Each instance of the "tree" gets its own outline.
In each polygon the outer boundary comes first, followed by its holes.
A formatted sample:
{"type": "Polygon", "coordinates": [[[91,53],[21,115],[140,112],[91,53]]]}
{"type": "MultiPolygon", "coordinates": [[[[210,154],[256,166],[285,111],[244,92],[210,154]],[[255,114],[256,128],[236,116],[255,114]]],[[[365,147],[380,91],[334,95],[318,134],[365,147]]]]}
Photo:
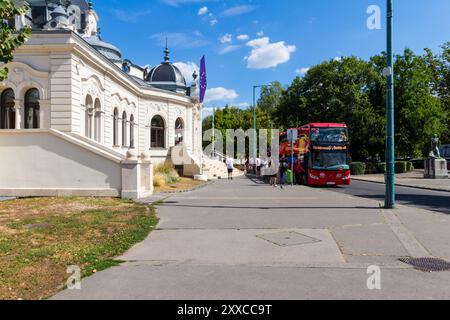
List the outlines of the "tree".
{"type": "Polygon", "coordinates": [[[439,55],[434,55],[432,51],[428,49],[425,49],[426,53],[424,57],[428,68],[431,70],[433,79],[433,95],[438,96],[447,115],[447,124],[446,126],[447,130],[443,133],[442,137],[443,143],[450,143],[450,73],[450,41],[441,47],[442,51],[439,55]]]}
{"type": "Polygon", "coordinates": [[[271,82],[271,86],[265,86],[261,88],[261,93],[260,98],[258,101],[258,107],[271,116],[279,106],[281,99],[283,95],[283,87],[281,83],[277,81],[271,82]]]}
{"type": "MultiPolygon", "coordinates": [[[[14,50],[21,46],[31,35],[31,29],[27,27],[21,30],[16,30],[14,23],[9,23],[10,21],[14,21],[15,17],[25,14],[29,9],[28,5],[24,2],[20,2],[8,0],[0,0],[0,62],[4,64],[13,61],[13,54],[14,50]]],[[[0,67],[0,81],[6,80],[8,73],[8,69],[5,67],[0,67]]]]}
{"type": "Polygon", "coordinates": [[[447,125],[448,114],[445,110],[435,84],[436,80],[436,75],[434,71],[427,62],[428,52],[423,56],[416,55],[412,50],[406,49],[403,54],[396,57],[395,68],[396,76],[395,83],[395,101],[396,123],[397,131],[396,136],[396,151],[398,156],[403,157],[419,157],[427,155],[429,151],[429,145],[431,137],[435,134],[441,136],[448,130],[447,125]]]}
{"type": "MultiPolygon", "coordinates": [[[[226,131],[229,129],[236,130],[241,129],[245,131],[253,128],[253,107],[246,109],[242,109],[228,105],[223,108],[216,109],[215,116],[215,128],[221,132],[223,139],[223,146],[226,147],[226,131]]],[[[260,108],[257,108],[257,127],[261,129],[271,129],[272,120],[269,114],[260,108]]],[[[203,121],[203,130],[204,132],[212,128],[212,116],[208,116],[203,121]]],[[[246,154],[249,155],[249,145],[247,142],[246,149],[246,154]]],[[[204,147],[210,144],[210,142],[205,142],[204,147]]],[[[268,132],[270,137],[270,130],[268,132]]]]}

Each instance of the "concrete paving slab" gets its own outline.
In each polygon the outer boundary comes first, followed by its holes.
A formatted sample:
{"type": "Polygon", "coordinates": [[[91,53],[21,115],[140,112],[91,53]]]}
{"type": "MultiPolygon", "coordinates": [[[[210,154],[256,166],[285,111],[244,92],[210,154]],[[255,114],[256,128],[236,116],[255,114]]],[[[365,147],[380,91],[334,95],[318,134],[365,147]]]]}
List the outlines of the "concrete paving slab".
{"type": "Polygon", "coordinates": [[[301,268],[208,265],[204,266],[179,264],[156,267],[142,264],[112,268],[91,277],[82,282],[81,290],[64,291],[52,299],[59,300],[94,299],[159,300],[269,300],[330,299],[400,299],[404,300],[415,299],[450,299],[450,286],[444,284],[450,283],[450,272],[442,273],[424,273],[411,269],[381,268],[381,290],[368,290],[367,285],[368,274],[366,268],[301,268]]]}
{"type": "Polygon", "coordinates": [[[414,235],[414,237],[432,256],[445,259],[450,261],[450,242],[449,238],[450,232],[450,215],[446,215],[438,213],[426,211],[427,210],[411,210],[411,208],[405,207],[400,207],[395,211],[397,216],[405,227],[414,235]]]}
{"type": "Polygon", "coordinates": [[[118,259],[126,261],[152,261],[156,260],[169,261],[179,261],[200,264],[245,265],[281,265],[288,266],[303,263],[336,263],[345,262],[333,238],[328,230],[310,229],[264,230],[259,229],[253,230],[172,230],[156,231],[142,243],[134,247],[131,251],[118,259]],[[281,232],[295,232],[317,240],[313,242],[294,246],[283,246],[277,245],[261,238],[263,235],[268,237],[281,232]]]}
{"type": "Polygon", "coordinates": [[[333,235],[335,238],[344,254],[378,256],[376,255],[389,256],[396,256],[400,257],[405,256],[409,256],[409,254],[399,241],[391,229],[385,223],[380,225],[350,227],[340,228],[332,230],[333,235]]]}

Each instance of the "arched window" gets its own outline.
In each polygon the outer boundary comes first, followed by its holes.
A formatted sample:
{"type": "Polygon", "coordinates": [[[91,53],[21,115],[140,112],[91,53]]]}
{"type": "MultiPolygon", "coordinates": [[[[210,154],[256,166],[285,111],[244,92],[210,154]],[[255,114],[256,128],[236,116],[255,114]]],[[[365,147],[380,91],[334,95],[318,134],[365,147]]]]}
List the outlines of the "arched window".
{"type": "Polygon", "coordinates": [[[135,129],[134,115],[131,115],[130,118],[130,148],[135,148],[135,129]]]}
{"type": "Polygon", "coordinates": [[[85,107],[86,108],[85,113],[85,136],[89,138],[92,138],[93,130],[92,128],[93,124],[93,116],[94,112],[93,105],[93,100],[92,98],[89,94],[86,98],[85,107]]]}
{"type": "Polygon", "coordinates": [[[39,100],[40,98],[39,91],[36,89],[29,89],[25,95],[25,129],[38,129],[40,126],[39,120],[40,110],[39,100]]]}
{"type": "Polygon", "coordinates": [[[97,142],[101,142],[101,126],[102,128],[101,119],[102,113],[100,100],[98,99],[97,98],[95,102],[94,115],[94,137],[97,142]]]}
{"type": "Polygon", "coordinates": [[[184,137],[184,124],[182,119],[180,118],[179,117],[176,121],[175,126],[175,145],[179,145],[179,144],[183,143],[184,137]]]}
{"type": "Polygon", "coordinates": [[[118,138],[119,120],[119,113],[117,108],[114,109],[113,118],[113,144],[114,146],[118,146],[119,144],[118,138]]]}
{"type": "Polygon", "coordinates": [[[152,119],[151,124],[151,148],[165,148],[165,124],[163,118],[159,116],[156,116],[152,119]]]}
{"type": "Polygon", "coordinates": [[[124,111],[122,115],[122,146],[127,146],[127,115],[125,111],[124,111]]]}
{"type": "Polygon", "coordinates": [[[14,109],[15,104],[14,99],[15,101],[15,95],[13,89],[7,89],[1,94],[0,105],[0,129],[15,129],[15,107],[14,109]]]}

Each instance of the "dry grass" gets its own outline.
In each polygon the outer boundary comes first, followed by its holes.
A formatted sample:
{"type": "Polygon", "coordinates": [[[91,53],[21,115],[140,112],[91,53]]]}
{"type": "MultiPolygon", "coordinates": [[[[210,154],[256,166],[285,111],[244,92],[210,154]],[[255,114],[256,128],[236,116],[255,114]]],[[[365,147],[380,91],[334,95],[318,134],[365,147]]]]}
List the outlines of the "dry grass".
{"type": "Polygon", "coordinates": [[[163,193],[166,192],[190,191],[200,186],[205,184],[205,182],[199,181],[197,181],[191,178],[189,178],[181,177],[179,181],[173,184],[168,185],[164,185],[161,187],[155,187],[155,192],[163,193]]]}
{"type": "Polygon", "coordinates": [[[157,219],[152,208],[142,204],[108,198],[32,198],[0,202],[0,299],[42,299],[52,295],[62,289],[69,276],[66,272],[68,265],[80,265],[84,277],[88,275],[119,263],[113,259],[127,250],[134,244],[144,239],[157,223],[157,219]]]}

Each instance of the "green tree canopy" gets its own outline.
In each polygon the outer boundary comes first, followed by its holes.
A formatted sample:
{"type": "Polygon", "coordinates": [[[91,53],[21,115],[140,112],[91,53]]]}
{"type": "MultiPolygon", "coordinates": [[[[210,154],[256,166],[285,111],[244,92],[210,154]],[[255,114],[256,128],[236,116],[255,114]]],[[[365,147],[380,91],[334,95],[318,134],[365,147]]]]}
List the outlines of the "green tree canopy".
{"type": "Polygon", "coordinates": [[[277,81],[273,81],[270,86],[265,86],[261,88],[260,97],[257,104],[258,107],[268,114],[271,115],[277,110],[280,104],[283,94],[283,87],[281,83],[277,81]]]}
{"type": "MultiPolygon", "coordinates": [[[[13,54],[14,50],[21,46],[29,37],[31,34],[31,28],[25,28],[22,30],[17,31],[13,23],[9,23],[9,21],[14,21],[15,17],[26,13],[29,9],[28,5],[24,2],[20,1],[0,0],[0,62],[5,64],[13,60],[13,54]]],[[[0,67],[0,82],[6,79],[9,71],[4,67],[0,67]]]]}

